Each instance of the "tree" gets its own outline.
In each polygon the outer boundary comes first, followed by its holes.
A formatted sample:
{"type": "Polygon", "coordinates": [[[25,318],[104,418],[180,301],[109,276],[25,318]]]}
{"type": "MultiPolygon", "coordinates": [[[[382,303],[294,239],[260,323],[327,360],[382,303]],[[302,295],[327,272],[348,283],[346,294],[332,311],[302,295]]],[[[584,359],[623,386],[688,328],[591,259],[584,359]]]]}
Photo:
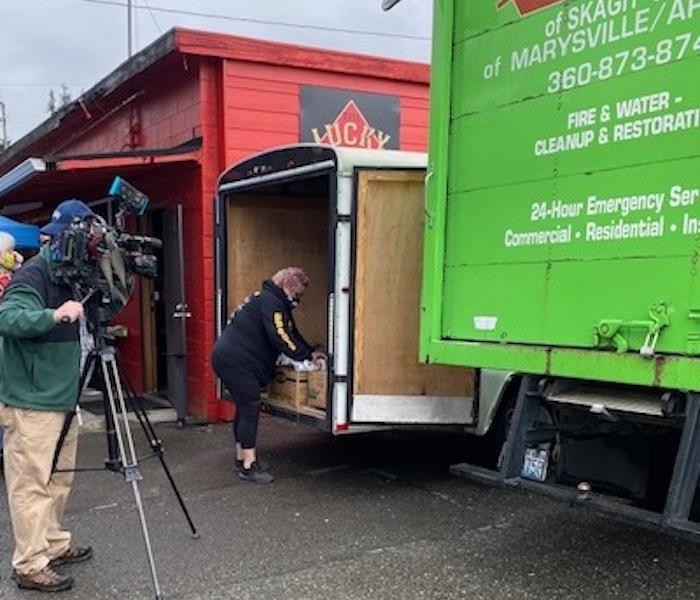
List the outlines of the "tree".
{"type": "Polygon", "coordinates": [[[50,114],[54,114],[55,113],[57,109],[55,93],[54,93],[53,89],[50,89],[49,93],[49,97],[47,105],[47,110],[50,114]]]}
{"type": "Polygon", "coordinates": [[[49,91],[49,97],[47,106],[47,110],[50,114],[54,114],[58,110],[66,106],[71,103],[72,99],[68,86],[62,82],[58,99],[52,87],[49,91]]]}
{"type": "Polygon", "coordinates": [[[72,100],[70,92],[67,85],[63,82],[61,85],[61,90],[59,100],[61,108],[71,103],[72,100]]]}
{"type": "Polygon", "coordinates": [[[7,134],[7,110],[6,103],[0,100],[0,152],[5,151],[12,143],[7,134]]]}

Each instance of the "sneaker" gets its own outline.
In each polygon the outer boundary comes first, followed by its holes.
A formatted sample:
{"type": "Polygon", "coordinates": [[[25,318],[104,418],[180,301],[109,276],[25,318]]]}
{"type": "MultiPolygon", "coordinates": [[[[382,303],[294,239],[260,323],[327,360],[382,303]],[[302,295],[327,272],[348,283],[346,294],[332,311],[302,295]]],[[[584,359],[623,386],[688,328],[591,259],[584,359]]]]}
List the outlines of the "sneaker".
{"type": "Polygon", "coordinates": [[[73,585],[73,579],[71,576],[61,575],[47,566],[42,570],[34,574],[29,575],[21,574],[15,571],[13,574],[13,578],[20,589],[29,590],[34,590],[51,593],[65,591],[71,589],[73,585]]]}
{"type": "Polygon", "coordinates": [[[267,484],[274,482],[274,477],[267,471],[263,469],[257,462],[253,462],[249,469],[245,469],[242,465],[238,475],[240,479],[254,483],[267,484]]]}
{"type": "Polygon", "coordinates": [[[79,563],[86,561],[92,558],[93,554],[92,548],[89,546],[84,547],[76,546],[70,546],[61,556],[57,557],[49,562],[49,567],[53,568],[60,565],[79,563]]]}
{"type": "MultiPolygon", "coordinates": [[[[243,469],[243,464],[244,464],[243,460],[236,459],[232,468],[233,472],[238,473],[243,469]]],[[[259,462],[257,463],[262,471],[269,471],[269,465],[264,462],[259,462]]]]}

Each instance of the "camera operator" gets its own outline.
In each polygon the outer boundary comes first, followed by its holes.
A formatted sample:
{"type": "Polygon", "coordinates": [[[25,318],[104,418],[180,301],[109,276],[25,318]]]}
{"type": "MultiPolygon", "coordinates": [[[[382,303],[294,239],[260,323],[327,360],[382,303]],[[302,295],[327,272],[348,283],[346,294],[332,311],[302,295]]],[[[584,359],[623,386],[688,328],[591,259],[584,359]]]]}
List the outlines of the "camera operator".
{"type": "MultiPolygon", "coordinates": [[[[66,415],[74,409],[78,395],[80,348],[78,322],[83,313],[83,305],[73,300],[71,289],[56,278],[51,253],[52,246],[70,224],[77,220],[96,217],[80,200],[70,200],[60,204],[53,213],[51,222],[42,228],[41,233],[52,237],[52,243],[44,245],[36,256],[25,263],[6,291],[0,311],[0,423],[5,429],[5,474],[15,545],[12,561],[15,580],[19,588],[53,592],[71,589],[74,578],[55,572],[54,566],[84,561],[92,557],[92,548],[74,546],[70,533],[62,529],[63,513],[73,480],[72,472],[52,472],[52,463],[66,415]]],[[[57,464],[57,470],[71,470],[75,466],[77,447],[77,427],[74,422],[67,435],[57,464]]]]}

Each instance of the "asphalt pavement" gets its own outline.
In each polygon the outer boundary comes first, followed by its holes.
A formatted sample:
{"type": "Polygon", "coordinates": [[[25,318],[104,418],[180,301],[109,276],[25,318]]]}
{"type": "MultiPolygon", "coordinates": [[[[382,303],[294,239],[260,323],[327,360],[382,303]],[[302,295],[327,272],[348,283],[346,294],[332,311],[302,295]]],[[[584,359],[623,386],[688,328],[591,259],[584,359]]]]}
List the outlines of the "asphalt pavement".
{"type": "MultiPolygon", "coordinates": [[[[277,478],[273,485],[261,486],[241,481],[231,472],[232,452],[228,425],[191,427],[183,431],[166,422],[155,426],[167,449],[166,460],[202,537],[194,541],[162,469],[157,460],[142,461],[143,480],[140,484],[163,594],[166,599],[239,600],[462,599],[563,599],[688,600],[700,598],[700,545],[592,515],[548,498],[475,484],[449,475],[449,464],[465,461],[468,446],[461,434],[432,432],[372,434],[339,438],[276,418],[263,417],[258,450],[277,478]]],[[[63,567],[76,577],[75,589],[60,596],[83,600],[154,598],[131,485],[114,473],[79,473],[65,520],[78,543],[92,543],[96,557],[86,564],[63,567]]],[[[0,484],[0,577],[0,598],[5,600],[45,598],[44,594],[18,591],[9,577],[12,542],[4,486],[0,484]]],[[[106,454],[104,434],[89,431],[80,437],[80,466],[99,465],[106,454]]]]}

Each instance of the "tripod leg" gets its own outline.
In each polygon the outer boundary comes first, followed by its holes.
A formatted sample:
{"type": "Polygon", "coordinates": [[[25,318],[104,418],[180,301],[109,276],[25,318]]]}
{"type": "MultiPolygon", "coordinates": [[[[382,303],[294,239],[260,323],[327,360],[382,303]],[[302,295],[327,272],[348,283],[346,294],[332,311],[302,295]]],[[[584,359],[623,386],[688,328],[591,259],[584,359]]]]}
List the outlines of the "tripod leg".
{"type": "Polygon", "coordinates": [[[137,456],[128,420],[128,416],[121,384],[113,353],[102,353],[101,358],[101,365],[109,402],[109,406],[115,427],[117,443],[126,481],[131,483],[138,512],[156,600],[162,600],[162,595],[155,564],[149,532],[138,482],[142,479],[137,460],[137,456]]]}
{"type": "MultiPolygon", "coordinates": [[[[77,408],[79,400],[87,385],[94,369],[98,356],[95,352],[91,352],[87,357],[80,374],[78,390],[78,396],[76,399],[76,408],[77,408]]],[[[51,474],[56,471],[58,461],[67,435],[73,420],[77,412],[73,411],[66,414],[64,422],[54,453],[52,463],[51,474]]]]}
{"type": "Polygon", "coordinates": [[[192,533],[193,539],[199,539],[200,536],[186,506],[178,488],[165,461],[162,449],[162,444],[156,437],[149,419],[145,411],[133,405],[133,401],[131,401],[132,409],[136,415],[158,459],[168,480],[192,533]]]}
{"type": "Polygon", "coordinates": [[[200,536],[192,519],[164,458],[162,444],[158,438],[146,411],[143,407],[137,405],[136,396],[130,382],[125,376],[122,371],[121,366],[117,358],[116,362],[118,371],[122,378],[126,383],[127,392],[126,398],[140,425],[153,451],[158,458],[192,533],[193,539],[199,539],[200,536]]]}

